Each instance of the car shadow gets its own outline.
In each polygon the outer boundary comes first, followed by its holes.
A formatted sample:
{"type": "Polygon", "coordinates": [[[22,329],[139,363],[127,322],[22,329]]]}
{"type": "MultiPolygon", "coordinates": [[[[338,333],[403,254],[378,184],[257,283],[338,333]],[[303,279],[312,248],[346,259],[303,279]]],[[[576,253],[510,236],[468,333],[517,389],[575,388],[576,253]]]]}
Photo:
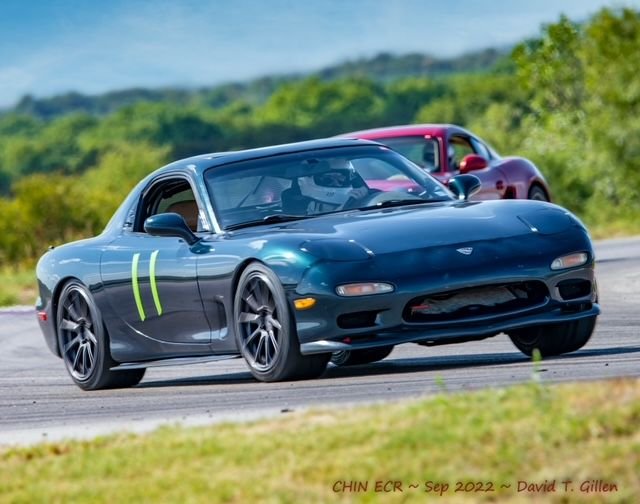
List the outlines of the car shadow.
{"type": "Polygon", "coordinates": [[[549,357],[545,360],[554,360],[571,359],[583,357],[594,356],[619,355],[631,353],[640,353],[640,346],[629,346],[625,347],[617,347],[597,349],[582,349],[575,352],[554,357],[549,357]]]}
{"type": "MultiPolygon", "coordinates": [[[[419,372],[430,371],[443,371],[464,368],[507,365],[530,362],[531,358],[524,355],[519,352],[511,353],[494,353],[444,356],[424,356],[413,358],[400,358],[394,359],[393,355],[385,360],[370,364],[344,367],[330,366],[321,378],[340,378],[354,376],[419,372]]],[[[586,349],[567,354],[543,359],[545,361],[552,361],[578,359],[587,357],[617,355],[632,353],[640,353],[640,347],[616,347],[601,349],[586,349]]]]}
{"type": "Polygon", "coordinates": [[[159,379],[142,382],[135,387],[140,389],[145,388],[155,388],[185,386],[212,385],[232,385],[241,384],[258,383],[248,370],[245,372],[240,372],[226,373],[215,375],[200,376],[172,379],[159,379]]]}
{"type": "MultiPolygon", "coordinates": [[[[396,358],[392,356],[379,362],[354,366],[338,367],[330,364],[324,374],[316,380],[296,382],[285,382],[278,384],[290,386],[295,383],[300,389],[305,387],[304,383],[311,384],[333,379],[369,376],[399,374],[406,374],[431,371],[443,371],[467,368],[521,364],[532,360],[519,352],[459,355],[406,357],[396,358]]],[[[253,384],[260,385],[250,373],[250,371],[172,379],[162,379],[142,382],[135,388],[159,388],[166,387],[253,384]]],[[[640,347],[614,347],[598,349],[585,349],[555,357],[548,357],[543,361],[571,360],[590,357],[620,355],[634,353],[640,353],[640,347]]]]}
{"type": "Polygon", "coordinates": [[[330,379],[369,375],[414,373],[419,372],[452,370],[464,368],[505,365],[525,362],[529,360],[526,356],[516,353],[489,353],[485,354],[456,355],[446,356],[427,356],[394,358],[393,355],[385,360],[369,364],[342,367],[330,366],[321,378],[330,379]]]}

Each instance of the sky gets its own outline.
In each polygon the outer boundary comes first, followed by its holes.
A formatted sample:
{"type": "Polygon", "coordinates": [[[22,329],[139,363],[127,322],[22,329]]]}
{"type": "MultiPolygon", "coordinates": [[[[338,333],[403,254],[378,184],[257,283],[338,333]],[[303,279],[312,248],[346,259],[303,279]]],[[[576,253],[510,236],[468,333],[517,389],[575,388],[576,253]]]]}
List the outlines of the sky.
{"type": "Polygon", "coordinates": [[[504,47],[539,33],[541,24],[556,21],[562,12],[574,20],[583,20],[604,6],[632,6],[640,9],[640,0],[605,1],[601,0],[216,0],[0,0],[0,107],[12,106],[25,94],[43,97],[71,91],[93,94],[132,87],[197,87],[244,80],[270,74],[311,71],[333,64],[386,52],[397,53],[420,52],[444,58],[487,47],[504,47]]]}

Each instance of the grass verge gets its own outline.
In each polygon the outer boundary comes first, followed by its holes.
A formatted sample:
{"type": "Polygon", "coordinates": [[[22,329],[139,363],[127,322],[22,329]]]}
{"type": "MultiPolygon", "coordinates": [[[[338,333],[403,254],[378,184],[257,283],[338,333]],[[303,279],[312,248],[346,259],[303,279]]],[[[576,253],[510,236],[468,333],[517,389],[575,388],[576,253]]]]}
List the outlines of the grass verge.
{"type": "Polygon", "coordinates": [[[458,500],[572,501],[588,499],[632,502],[640,493],[640,380],[619,380],[590,383],[544,386],[536,383],[503,389],[437,396],[428,399],[345,410],[315,411],[245,424],[229,424],[189,429],[166,427],[147,435],[118,435],[87,441],[73,441],[0,451],[0,496],[10,502],[277,502],[322,502],[345,501],[380,502],[419,502],[428,497],[445,501],[458,500]],[[376,492],[376,481],[399,481],[403,492],[376,492]],[[484,491],[475,491],[477,484],[455,493],[456,482],[482,482],[484,491]],[[356,482],[368,487],[360,493],[345,491],[345,482],[356,482]],[[450,485],[446,491],[426,492],[428,481],[450,485]],[[546,489],[517,492],[522,483],[547,485],[546,489]],[[601,482],[616,486],[605,493],[601,482]],[[569,480],[573,483],[565,490],[563,482],[569,480]]]}
{"type": "Polygon", "coordinates": [[[34,269],[21,266],[11,267],[3,266],[0,270],[0,306],[23,305],[33,305],[37,296],[37,289],[34,269]]]}

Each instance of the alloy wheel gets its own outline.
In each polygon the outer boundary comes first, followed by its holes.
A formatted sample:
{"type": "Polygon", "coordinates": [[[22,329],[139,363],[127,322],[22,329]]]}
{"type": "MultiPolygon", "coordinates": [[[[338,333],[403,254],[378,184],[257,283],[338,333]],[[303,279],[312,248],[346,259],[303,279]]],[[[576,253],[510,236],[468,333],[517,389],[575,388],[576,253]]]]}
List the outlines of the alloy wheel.
{"type": "Polygon", "coordinates": [[[70,374],[78,381],[83,381],[89,378],[97,363],[98,341],[95,332],[95,319],[90,306],[90,301],[83,289],[74,286],[67,291],[67,295],[60,302],[62,303],[58,323],[58,329],[60,333],[61,352],[70,374]]]}
{"type": "Polygon", "coordinates": [[[240,310],[238,321],[240,326],[240,336],[244,354],[252,367],[259,371],[266,371],[272,367],[278,355],[281,344],[281,336],[282,326],[279,320],[279,316],[274,296],[269,286],[260,274],[255,274],[246,284],[242,292],[240,310]]]}

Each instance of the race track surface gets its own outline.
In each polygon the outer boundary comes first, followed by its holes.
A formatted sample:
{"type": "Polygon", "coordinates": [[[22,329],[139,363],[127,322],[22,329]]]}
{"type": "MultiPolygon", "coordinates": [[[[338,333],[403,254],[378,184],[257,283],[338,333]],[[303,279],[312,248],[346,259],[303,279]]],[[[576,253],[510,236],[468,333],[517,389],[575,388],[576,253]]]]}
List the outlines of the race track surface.
{"type": "MultiPolygon", "coordinates": [[[[71,382],[61,361],[49,352],[39,331],[33,310],[15,309],[0,310],[0,444],[28,443],[40,440],[90,436],[122,429],[143,431],[164,423],[179,422],[188,425],[230,420],[242,420],[275,415],[313,406],[330,407],[413,398],[443,390],[456,391],[509,385],[531,381],[532,367],[530,360],[516,350],[505,335],[478,342],[428,348],[410,344],[397,347],[387,359],[378,363],[348,368],[330,367],[319,380],[269,384],[255,382],[241,359],[205,364],[150,369],[139,386],[131,389],[90,392],[83,392],[71,382]]],[[[581,351],[544,361],[540,367],[543,382],[583,381],[640,375],[640,238],[602,241],[596,244],[597,273],[602,309],[595,334],[581,351]]]]}

